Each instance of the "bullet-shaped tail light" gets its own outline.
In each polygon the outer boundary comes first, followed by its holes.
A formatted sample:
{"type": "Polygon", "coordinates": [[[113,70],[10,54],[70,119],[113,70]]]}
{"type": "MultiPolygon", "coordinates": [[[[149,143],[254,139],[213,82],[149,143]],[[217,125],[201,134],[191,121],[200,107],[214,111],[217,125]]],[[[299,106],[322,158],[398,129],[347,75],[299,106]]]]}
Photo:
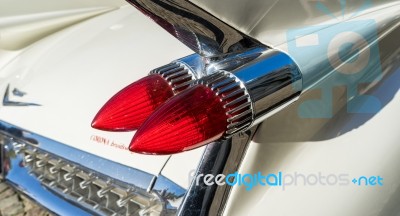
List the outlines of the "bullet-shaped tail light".
{"type": "Polygon", "coordinates": [[[220,139],[228,138],[235,134],[245,130],[263,121],[277,110],[282,108],[296,100],[301,92],[302,84],[302,76],[297,66],[290,57],[280,51],[268,50],[250,63],[231,71],[220,71],[197,80],[193,86],[168,101],[153,113],[137,131],[130,145],[130,151],[147,154],[172,154],[193,149],[220,139]]]}
{"type": "Polygon", "coordinates": [[[140,128],[135,135],[130,146],[130,150],[135,152],[147,154],[170,154],[190,150],[227,136],[249,126],[252,121],[252,105],[250,97],[246,89],[242,86],[240,81],[229,73],[219,72],[199,80],[197,84],[173,98],[153,113],[140,128]]]}
{"type": "Polygon", "coordinates": [[[223,105],[218,96],[216,96],[212,90],[202,85],[197,85],[190,89],[173,98],[154,113],[140,128],[137,132],[130,146],[131,151],[147,154],[169,154],[189,150],[199,145],[205,144],[210,141],[218,139],[224,135],[227,123],[227,119],[223,105]]]}
{"type": "Polygon", "coordinates": [[[192,60],[198,57],[196,55],[192,55],[183,59],[161,67],[151,71],[149,75],[127,86],[112,97],[100,110],[94,118],[92,122],[92,127],[98,129],[108,131],[127,131],[136,130],[147,118],[152,112],[167,101],[168,99],[189,87],[194,81],[196,77],[191,67],[182,62],[187,59],[192,60]]]}

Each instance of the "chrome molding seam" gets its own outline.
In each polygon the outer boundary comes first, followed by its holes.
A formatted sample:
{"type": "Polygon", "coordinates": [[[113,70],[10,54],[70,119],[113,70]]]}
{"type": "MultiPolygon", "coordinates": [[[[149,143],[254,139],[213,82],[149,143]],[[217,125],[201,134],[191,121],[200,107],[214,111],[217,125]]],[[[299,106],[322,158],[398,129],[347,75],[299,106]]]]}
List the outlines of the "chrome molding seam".
{"type": "Polygon", "coordinates": [[[167,31],[182,42],[191,49],[202,56],[213,57],[231,53],[243,52],[251,48],[258,47],[265,47],[261,43],[249,37],[228,25],[202,9],[187,0],[126,0],[143,13],[148,16],[167,31]]]}
{"type": "Polygon", "coordinates": [[[122,165],[76,149],[22,129],[7,123],[0,121],[1,167],[1,173],[5,181],[52,212],[61,215],[139,215],[174,215],[177,209],[170,203],[175,203],[183,197],[186,191],[163,176],[154,176],[139,170],[122,165]],[[151,190],[147,189],[154,185],[151,190]]]}

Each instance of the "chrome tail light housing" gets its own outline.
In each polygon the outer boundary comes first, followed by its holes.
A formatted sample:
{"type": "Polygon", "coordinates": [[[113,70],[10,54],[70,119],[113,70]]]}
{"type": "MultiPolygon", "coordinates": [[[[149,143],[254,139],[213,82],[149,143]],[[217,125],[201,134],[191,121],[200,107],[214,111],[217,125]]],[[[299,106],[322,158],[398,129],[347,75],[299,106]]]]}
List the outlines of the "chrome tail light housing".
{"type": "Polygon", "coordinates": [[[302,91],[302,75],[297,65],[286,53],[272,49],[268,49],[258,55],[248,62],[232,68],[230,64],[213,65],[215,72],[198,80],[188,89],[165,103],[150,116],[139,129],[135,135],[130,146],[130,150],[138,153],[151,154],[170,154],[190,150],[220,139],[230,138],[234,134],[248,129],[260,123],[273,114],[296,100],[302,91]]]}

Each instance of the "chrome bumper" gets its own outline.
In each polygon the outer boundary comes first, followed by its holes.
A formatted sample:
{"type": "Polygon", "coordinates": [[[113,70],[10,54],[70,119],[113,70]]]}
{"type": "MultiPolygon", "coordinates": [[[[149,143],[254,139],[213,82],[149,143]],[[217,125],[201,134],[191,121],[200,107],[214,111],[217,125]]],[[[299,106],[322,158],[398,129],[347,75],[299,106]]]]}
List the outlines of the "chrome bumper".
{"type": "Polygon", "coordinates": [[[79,150],[0,121],[1,169],[1,175],[4,180],[15,188],[52,212],[59,215],[176,215],[176,210],[186,191],[163,176],[154,176],[139,170],[116,163],[79,150]]]}

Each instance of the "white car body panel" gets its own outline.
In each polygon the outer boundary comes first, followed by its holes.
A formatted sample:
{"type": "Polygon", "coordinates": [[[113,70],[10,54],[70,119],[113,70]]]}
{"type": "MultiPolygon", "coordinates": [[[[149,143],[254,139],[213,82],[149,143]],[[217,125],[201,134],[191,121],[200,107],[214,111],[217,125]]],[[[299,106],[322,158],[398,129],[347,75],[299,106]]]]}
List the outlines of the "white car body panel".
{"type": "MultiPolygon", "coordinates": [[[[201,159],[204,148],[170,156],[153,156],[130,153],[127,149],[134,132],[115,133],[96,130],[90,127],[92,118],[106,101],[122,88],[146,75],[152,69],[193,52],[131,6],[124,6],[61,31],[39,41],[25,49],[21,48],[38,39],[35,35],[27,44],[17,37],[8,38],[18,40],[12,47],[1,46],[0,55],[0,93],[9,85],[27,93],[24,97],[10,96],[10,100],[42,104],[42,106],[20,107],[1,107],[0,119],[65,144],[155,175],[161,174],[184,188],[189,188],[189,175],[201,159]],[[18,51],[9,51],[9,49],[23,49],[18,51]]],[[[239,173],[275,173],[280,171],[289,172],[317,173],[321,171],[328,173],[348,172],[352,175],[379,175],[385,177],[385,186],[380,188],[362,188],[355,186],[340,187],[300,186],[288,188],[284,191],[279,188],[258,187],[246,192],[244,187],[233,187],[224,215],[332,215],[385,215],[398,212],[397,203],[391,203],[399,197],[400,175],[398,165],[400,161],[398,156],[400,135],[396,124],[400,118],[400,95],[397,91],[381,111],[353,130],[333,136],[331,131],[339,131],[343,125],[359,121],[357,116],[348,116],[338,111],[343,107],[334,108],[339,114],[333,119],[303,119],[298,116],[298,105],[309,97],[316,97],[313,91],[301,96],[300,100],[267,120],[260,127],[247,152],[239,173]],[[317,135],[320,140],[311,140],[317,135]]],[[[219,11],[219,7],[209,8],[198,1],[199,5],[216,14],[223,20],[265,43],[287,52],[286,35],[287,29],[319,23],[330,23],[327,17],[314,17],[301,24],[289,13],[285,20],[294,22],[271,22],[270,14],[263,13],[244,24],[236,23],[234,18],[219,11]]],[[[381,8],[387,8],[383,14],[366,12],[356,18],[361,19],[365,16],[374,18],[377,23],[387,23],[399,10],[398,3],[378,2],[381,8]]],[[[73,19],[82,20],[115,8],[111,8],[92,11],[79,17],[72,16],[51,31],[47,31],[47,23],[37,22],[47,34],[53,33],[59,27],[71,25],[73,19]]],[[[386,78],[380,88],[380,94],[389,91],[384,89],[396,84],[386,78]]],[[[389,76],[395,80],[400,78],[400,70],[389,76]]],[[[304,71],[308,71],[308,65],[299,64],[304,71]]],[[[345,94],[342,90],[336,100],[345,94]]],[[[351,7],[348,12],[354,12],[356,8],[351,7]]],[[[268,8],[275,7],[277,1],[268,8]]],[[[342,13],[336,9],[335,14],[342,13]]]]}
{"type": "Polygon", "coordinates": [[[62,29],[82,21],[109,11],[117,9],[116,7],[97,7],[93,8],[89,8],[58,11],[54,12],[38,13],[26,15],[22,15],[3,18],[0,21],[0,39],[1,37],[0,49],[9,50],[19,50],[43,38],[44,36],[49,35],[62,29]]]}
{"type": "MultiPolygon", "coordinates": [[[[281,172],[292,173],[317,174],[321,172],[325,174],[335,174],[346,173],[352,176],[383,176],[384,185],[380,187],[360,187],[354,184],[343,186],[339,185],[331,186],[311,185],[304,186],[301,182],[296,186],[289,186],[284,190],[280,187],[275,188],[258,186],[247,192],[244,187],[234,187],[224,215],[257,215],[261,212],[266,215],[341,215],[345,216],[358,215],[395,215],[399,213],[398,201],[400,185],[399,159],[398,154],[400,150],[398,127],[400,104],[400,95],[398,91],[391,100],[379,113],[357,128],[335,138],[322,137],[322,141],[308,141],[310,134],[316,135],[318,128],[325,126],[325,133],[329,135],[329,131],[340,131],[346,124],[350,125],[363,119],[362,114],[354,115],[339,115],[328,125],[313,122],[319,127],[304,127],[304,125],[312,125],[312,120],[295,118],[291,121],[282,121],[286,116],[293,117],[297,114],[298,102],[261,125],[257,134],[251,143],[239,173],[256,173],[260,171],[264,174],[281,172]],[[287,128],[284,130],[276,130],[279,128],[287,128]],[[300,135],[300,131],[305,133],[300,135]]],[[[400,70],[397,70],[394,74],[387,78],[379,89],[381,95],[389,94],[391,88],[398,88],[400,76],[400,70]]]]}
{"type": "Polygon", "coordinates": [[[96,155],[157,175],[169,156],[151,156],[131,153],[126,149],[135,132],[116,133],[99,131],[90,127],[92,119],[97,112],[107,100],[122,88],[148,74],[150,70],[191,53],[186,47],[132,7],[126,6],[118,10],[97,17],[61,31],[34,44],[17,57],[2,70],[0,77],[3,91],[9,82],[11,89],[16,88],[28,94],[22,98],[10,95],[10,100],[42,104],[42,106],[22,107],[1,107],[0,119],[44,136],[96,155]]]}
{"type": "MultiPolygon", "coordinates": [[[[380,176],[384,178],[384,185],[380,187],[360,187],[350,182],[350,185],[323,186],[319,185],[304,185],[300,183],[295,186],[289,186],[284,190],[280,187],[257,186],[248,192],[243,186],[234,186],[229,200],[225,209],[224,215],[257,215],[261,213],[266,215],[395,215],[399,212],[398,203],[400,187],[399,165],[400,161],[398,156],[400,135],[398,129],[400,103],[399,82],[400,78],[399,61],[398,56],[388,62],[384,62],[383,56],[390,54],[390,50],[381,49],[382,72],[388,75],[378,82],[376,87],[361,90],[360,94],[368,90],[368,95],[374,95],[382,101],[382,108],[377,114],[349,114],[346,109],[347,101],[345,88],[332,89],[333,93],[332,103],[334,114],[332,118],[300,118],[299,113],[299,105],[308,100],[321,98],[321,91],[315,90],[320,88],[332,78],[328,76],[309,91],[304,93],[297,102],[265,121],[260,127],[251,143],[242,165],[238,172],[253,174],[259,172],[265,174],[282,172],[287,173],[316,174],[320,172],[324,174],[336,174],[347,173],[350,177],[365,176],[380,176]]],[[[352,20],[374,19],[377,24],[380,40],[389,34],[400,25],[398,15],[400,10],[399,3],[391,7],[387,7],[383,10],[378,9],[374,11],[355,18],[352,20]]],[[[312,65],[300,64],[303,69],[311,70],[312,65]]],[[[283,50],[287,50],[287,44],[277,46],[283,50]]],[[[309,110],[325,109],[316,105],[309,110]]],[[[393,47],[399,46],[392,43],[393,47]]],[[[358,109],[362,109],[361,103],[358,109]]]]}
{"type": "MultiPolygon", "coordinates": [[[[21,50],[14,51],[4,50],[0,50],[0,69],[7,65],[9,62],[21,53],[21,50]]],[[[0,75],[1,77],[1,73],[0,71],[0,75]]]]}
{"type": "Polygon", "coordinates": [[[204,151],[205,147],[201,147],[196,149],[189,151],[173,155],[171,157],[166,164],[161,173],[161,174],[174,182],[183,188],[188,189],[190,185],[193,175],[200,161],[204,151]]]}
{"type": "Polygon", "coordinates": [[[12,0],[0,0],[0,15],[1,19],[7,17],[13,17],[23,15],[33,14],[37,14],[49,12],[53,12],[65,10],[70,10],[86,8],[101,7],[110,7],[117,8],[124,5],[127,5],[127,2],[123,0],[59,0],[56,2],[49,0],[38,0],[32,1],[26,0],[17,2],[12,0]]]}
{"type": "Polygon", "coordinates": [[[273,0],[269,1],[261,0],[254,0],[250,5],[247,1],[235,0],[222,0],[218,1],[210,0],[189,0],[214,15],[220,19],[246,34],[257,39],[263,43],[275,47],[287,43],[286,36],[288,29],[294,29],[323,24],[333,24],[351,19],[358,16],[367,14],[379,8],[383,8],[392,7],[398,5],[398,1],[392,0],[378,0],[368,1],[360,0],[346,1],[324,0],[317,1],[315,0],[301,0],[297,1],[287,0],[273,0]],[[314,6],[319,3],[326,8],[318,8],[314,6]],[[242,11],[252,11],[251,15],[242,11]]]}
{"type": "Polygon", "coordinates": [[[17,3],[7,0],[2,0],[0,3],[0,69],[17,56],[29,45],[45,37],[71,25],[78,23],[87,19],[106,12],[117,9],[121,6],[126,5],[126,1],[120,0],[105,0],[95,1],[87,0],[83,1],[67,0],[61,0],[54,4],[50,1],[46,0],[38,0],[32,3],[17,3]]]}

